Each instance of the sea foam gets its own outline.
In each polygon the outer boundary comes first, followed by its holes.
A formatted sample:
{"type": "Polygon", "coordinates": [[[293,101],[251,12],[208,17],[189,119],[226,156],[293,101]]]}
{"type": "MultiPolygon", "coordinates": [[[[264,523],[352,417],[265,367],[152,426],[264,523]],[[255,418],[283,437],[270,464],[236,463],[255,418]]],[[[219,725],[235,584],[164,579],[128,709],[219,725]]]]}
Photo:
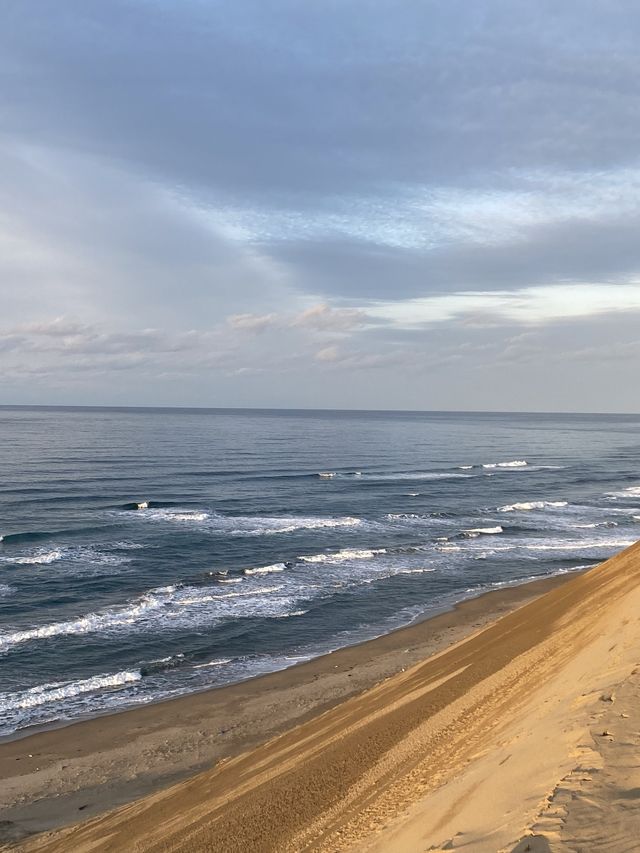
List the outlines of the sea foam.
{"type": "Polygon", "coordinates": [[[499,511],[504,512],[528,511],[547,508],[561,508],[568,505],[568,501],[549,501],[539,500],[537,501],[521,502],[499,507],[499,511]]]}
{"type": "Polygon", "coordinates": [[[484,528],[478,528],[466,529],[464,532],[465,534],[473,536],[482,535],[487,535],[498,534],[503,532],[503,528],[498,525],[497,526],[484,528]]]}
{"type": "Polygon", "coordinates": [[[306,563],[337,563],[354,560],[366,559],[370,559],[382,554],[386,553],[386,549],[346,549],[336,552],[302,556],[297,559],[306,563]]]}
{"type": "Polygon", "coordinates": [[[28,709],[73,698],[79,695],[107,688],[115,688],[127,685],[141,680],[143,674],[138,670],[128,670],[113,674],[99,675],[76,681],[68,681],[47,683],[25,690],[12,693],[0,693],[0,712],[11,712],[17,709],[28,709]]]}
{"type": "Polygon", "coordinates": [[[288,595],[282,586],[254,587],[240,592],[211,593],[211,587],[201,587],[170,585],[151,590],[133,601],[116,608],[84,614],[75,618],[27,628],[0,632],[0,652],[6,652],[15,646],[26,642],[48,640],[55,638],[92,634],[107,635],[142,632],[152,634],[164,631],[209,624],[213,621],[249,617],[270,617],[289,612],[304,593],[302,589],[296,594],[288,595]]]}
{"type": "Polygon", "coordinates": [[[511,461],[507,461],[495,463],[491,463],[483,464],[482,467],[486,469],[503,468],[518,468],[527,467],[528,463],[526,460],[515,460],[511,461]]]}

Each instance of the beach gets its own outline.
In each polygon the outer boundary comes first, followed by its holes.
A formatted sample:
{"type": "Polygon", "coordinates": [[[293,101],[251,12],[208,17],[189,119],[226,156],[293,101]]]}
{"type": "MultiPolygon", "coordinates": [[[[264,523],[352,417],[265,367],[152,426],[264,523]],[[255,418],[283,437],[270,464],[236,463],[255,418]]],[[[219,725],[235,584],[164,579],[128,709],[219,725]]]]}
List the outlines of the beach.
{"type": "Polygon", "coordinates": [[[467,849],[476,851],[556,849],[566,834],[602,833],[598,796],[619,822],[616,847],[595,843],[585,849],[623,850],[621,839],[631,832],[633,796],[622,802],[611,793],[625,776],[629,793],[637,784],[628,751],[638,739],[632,704],[639,688],[640,626],[638,621],[640,548],[637,544],[586,573],[496,591],[424,622],[292,668],[241,684],[41,733],[1,745],[2,783],[11,800],[5,808],[5,837],[12,850],[167,850],[349,850],[392,851],[467,849]],[[11,843],[10,833],[49,831],[11,843]]]}

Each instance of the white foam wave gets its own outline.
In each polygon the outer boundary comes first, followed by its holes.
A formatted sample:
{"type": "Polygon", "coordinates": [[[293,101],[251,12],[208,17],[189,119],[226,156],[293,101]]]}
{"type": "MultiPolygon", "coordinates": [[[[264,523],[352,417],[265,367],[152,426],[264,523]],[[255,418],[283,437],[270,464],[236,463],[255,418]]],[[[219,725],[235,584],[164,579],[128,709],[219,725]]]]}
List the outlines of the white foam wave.
{"type": "Polygon", "coordinates": [[[413,568],[402,569],[397,572],[397,574],[418,574],[431,573],[437,570],[433,567],[424,567],[422,568],[413,568]]]}
{"type": "Polygon", "coordinates": [[[264,528],[258,531],[265,534],[274,534],[292,532],[302,529],[311,529],[334,528],[358,526],[362,523],[361,519],[353,517],[344,517],[342,518],[296,518],[288,520],[275,518],[271,519],[262,520],[272,526],[264,528]]]}
{"type": "Polygon", "coordinates": [[[385,519],[389,521],[407,521],[432,522],[434,517],[418,513],[400,512],[396,512],[394,513],[389,513],[385,515],[385,519]]]}
{"type": "Polygon", "coordinates": [[[336,563],[353,560],[366,559],[370,559],[382,554],[386,553],[386,549],[345,549],[337,552],[303,556],[298,558],[301,562],[310,563],[336,563]]]}
{"type": "Polygon", "coordinates": [[[519,468],[526,467],[529,463],[525,460],[515,460],[511,461],[506,461],[502,462],[494,463],[483,464],[482,467],[486,469],[503,468],[519,468]]]}
{"type": "Polygon", "coordinates": [[[358,471],[345,473],[333,472],[324,472],[319,474],[318,477],[331,478],[344,478],[351,479],[355,478],[370,481],[376,481],[387,482],[413,480],[433,480],[467,478],[473,475],[446,471],[411,471],[389,472],[365,472],[358,471]]]}
{"type": "Polygon", "coordinates": [[[155,508],[151,509],[142,509],[140,514],[145,518],[156,521],[163,521],[185,523],[199,523],[207,520],[211,517],[209,513],[202,511],[176,510],[165,508],[155,508]]]}
{"type": "Polygon", "coordinates": [[[281,594],[282,586],[259,587],[240,592],[212,593],[211,587],[177,586],[172,585],[152,590],[128,604],[101,612],[91,612],[72,619],[20,629],[0,632],[0,652],[5,652],[17,645],[31,641],[47,640],[58,637],[97,634],[109,635],[125,632],[155,632],[172,628],[208,624],[215,620],[251,617],[270,617],[283,613],[288,613],[300,597],[308,597],[308,591],[300,590],[294,595],[281,594]]]}
{"type": "Polygon", "coordinates": [[[636,539],[584,540],[579,539],[577,540],[569,540],[562,542],[532,543],[528,544],[524,544],[520,546],[527,550],[574,551],[581,551],[602,548],[612,549],[615,548],[624,548],[634,543],[636,539]]]}
{"type": "Polygon", "coordinates": [[[331,479],[335,477],[336,477],[336,472],[320,472],[318,475],[319,478],[326,479],[331,479]]]}
{"type": "Polygon", "coordinates": [[[93,692],[107,688],[115,688],[130,684],[141,680],[142,676],[140,670],[130,670],[112,674],[100,675],[76,681],[68,681],[47,683],[25,690],[12,693],[0,693],[0,712],[13,712],[19,709],[28,709],[72,698],[85,693],[93,692]]]}
{"type": "Polygon", "coordinates": [[[65,556],[63,550],[59,549],[55,549],[50,551],[39,551],[27,556],[19,557],[14,557],[10,562],[20,565],[40,565],[49,564],[62,559],[65,556]]]}
{"type": "Polygon", "coordinates": [[[282,562],[278,564],[268,565],[263,567],[249,568],[244,569],[243,573],[246,575],[260,574],[264,574],[280,572],[284,571],[286,567],[282,562]]]}
{"type": "Polygon", "coordinates": [[[206,668],[215,667],[227,664],[232,662],[233,658],[228,658],[224,659],[217,659],[203,664],[195,665],[191,668],[196,669],[202,669],[206,668]]]}
{"type": "Polygon", "coordinates": [[[14,592],[14,588],[9,585],[5,584],[0,584],[0,598],[8,597],[10,595],[14,592]]]}
{"type": "Polygon", "coordinates": [[[383,481],[410,480],[431,480],[454,479],[467,478],[472,475],[452,472],[398,472],[396,473],[382,473],[378,474],[372,473],[363,475],[366,479],[383,481]]]}
{"type": "Polygon", "coordinates": [[[273,618],[286,618],[306,615],[308,612],[308,610],[298,610],[287,613],[279,614],[273,618]]]}
{"type": "MultiPolygon", "coordinates": [[[[130,562],[130,558],[120,555],[101,551],[91,546],[77,545],[79,546],[60,546],[54,549],[36,548],[15,556],[6,554],[0,557],[0,562],[17,565],[47,565],[62,561],[82,567],[89,568],[96,565],[118,565],[130,562]]],[[[118,550],[132,549],[140,546],[133,543],[114,543],[111,548],[118,550]]]]}
{"type": "Polygon", "coordinates": [[[192,523],[211,533],[238,536],[256,536],[280,534],[294,532],[298,530],[349,527],[362,524],[362,519],[351,517],[341,517],[337,518],[323,517],[288,516],[229,516],[201,511],[190,511],[159,509],[150,509],[140,513],[141,517],[157,521],[192,523]]]}
{"type": "Polygon", "coordinates": [[[503,532],[503,528],[499,525],[493,527],[468,529],[463,532],[466,534],[486,534],[484,535],[498,534],[503,532]]]}
{"type": "Polygon", "coordinates": [[[632,487],[627,487],[620,491],[611,493],[619,497],[640,497],[640,486],[630,486],[632,487]]]}
{"type": "Polygon", "coordinates": [[[539,500],[537,501],[521,502],[503,506],[498,508],[500,512],[508,512],[527,511],[548,508],[560,508],[568,505],[568,501],[549,501],[539,500]]]}

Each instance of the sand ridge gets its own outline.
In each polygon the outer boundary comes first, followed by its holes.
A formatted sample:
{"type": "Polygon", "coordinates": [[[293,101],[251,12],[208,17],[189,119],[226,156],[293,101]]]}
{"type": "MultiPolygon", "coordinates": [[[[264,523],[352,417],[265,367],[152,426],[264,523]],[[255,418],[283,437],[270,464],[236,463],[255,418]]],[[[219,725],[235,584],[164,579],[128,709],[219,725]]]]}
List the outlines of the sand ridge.
{"type": "Polygon", "coordinates": [[[579,764],[579,751],[593,740],[587,729],[603,691],[628,678],[640,656],[640,545],[635,545],[593,570],[572,579],[445,650],[253,750],[223,762],[189,780],[70,829],[36,837],[19,846],[19,850],[68,851],[232,851],[365,850],[389,853],[463,848],[479,853],[511,848],[540,815],[558,783],[579,764]]]}
{"type": "Polygon", "coordinates": [[[568,580],[566,575],[547,578],[512,587],[503,587],[460,603],[448,611],[352,647],[348,647],[287,669],[226,687],[221,687],[49,730],[0,743],[0,843],[74,823],[122,805],[187,778],[225,758],[233,757],[249,750],[444,649],[524,603],[568,580]]]}

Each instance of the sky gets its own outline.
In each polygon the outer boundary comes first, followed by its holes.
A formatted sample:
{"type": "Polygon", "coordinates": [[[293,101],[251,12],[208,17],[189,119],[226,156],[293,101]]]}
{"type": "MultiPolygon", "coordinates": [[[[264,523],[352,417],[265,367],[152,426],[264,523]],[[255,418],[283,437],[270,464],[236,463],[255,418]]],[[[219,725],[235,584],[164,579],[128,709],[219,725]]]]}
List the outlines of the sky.
{"type": "Polygon", "coordinates": [[[342,0],[3,0],[0,9],[0,404],[145,405],[529,411],[640,411],[636,390],[640,358],[640,7],[628,0],[342,0]]]}

